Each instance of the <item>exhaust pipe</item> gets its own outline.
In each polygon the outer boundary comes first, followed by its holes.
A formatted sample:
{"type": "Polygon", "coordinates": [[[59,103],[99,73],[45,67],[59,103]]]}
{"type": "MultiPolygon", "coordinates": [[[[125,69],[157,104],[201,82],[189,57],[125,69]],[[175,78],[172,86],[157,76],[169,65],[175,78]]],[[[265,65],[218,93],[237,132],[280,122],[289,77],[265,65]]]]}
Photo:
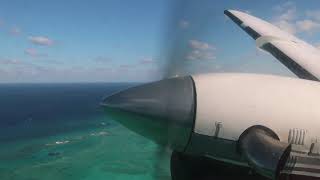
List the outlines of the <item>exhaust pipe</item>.
{"type": "Polygon", "coordinates": [[[249,165],[258,173],[263,176],[267,177],[271,179],[278,179],[280,172],[284,167],[287,160],[290,154],[291,149],[291,145],[286,143],[280,142],[278,136],[271,130],[263,126],[254,126],[247,129],[240,137],[238,143],[238,148],[240,152],[246,159],[249,165]]]}

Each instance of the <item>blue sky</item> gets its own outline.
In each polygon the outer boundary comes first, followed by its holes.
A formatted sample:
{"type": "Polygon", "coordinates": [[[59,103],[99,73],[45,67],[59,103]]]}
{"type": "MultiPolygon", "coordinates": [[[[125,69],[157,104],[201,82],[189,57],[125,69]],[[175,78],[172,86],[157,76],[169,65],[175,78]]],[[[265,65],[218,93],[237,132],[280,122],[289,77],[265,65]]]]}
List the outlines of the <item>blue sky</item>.
{"type": "Polygon", "coordinates": [[[235,9],[244,11],[269,21],[294,34],[312,44],[318,46],[320,42],[320,3],[316,0],[304,1],[280,1],[276,0],[266,1],[233,1],[193,0],[183,1],[161,0],[138,0],[134,1],[104,0],[81,1],[71,0],[66,1],[58,0],[53,1],[45,0],[41,1],[35,0],[22,1],[18,0],[2,0],[0,6],[0,82],[97,82],[150,81],[158,79],[166,75],[181,75],[193,73],[214,72],[243,72],[266,73],[292,76],[292,73],[271,56],[258,50],[255,46],[255,42],[223,14],[224,9],[235,9]]]}

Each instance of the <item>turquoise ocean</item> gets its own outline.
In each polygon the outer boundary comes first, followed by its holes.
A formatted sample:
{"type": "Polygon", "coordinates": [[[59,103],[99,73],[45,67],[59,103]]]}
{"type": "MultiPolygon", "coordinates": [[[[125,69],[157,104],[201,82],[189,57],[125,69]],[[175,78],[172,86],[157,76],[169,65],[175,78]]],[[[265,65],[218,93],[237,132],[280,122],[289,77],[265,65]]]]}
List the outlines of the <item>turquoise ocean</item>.
{"type": "Polygon", "coordinates": [[[161,148],[151,141],[130,131],[118,124],[105,114],[100,104],[103,97],[134,85],[123,83],[77,83],[73,84],[0,84],[0,180],[7,180],[106,180],[133,180],[170,179],[169,164],[169,156],[163,153],[161,148]]]}

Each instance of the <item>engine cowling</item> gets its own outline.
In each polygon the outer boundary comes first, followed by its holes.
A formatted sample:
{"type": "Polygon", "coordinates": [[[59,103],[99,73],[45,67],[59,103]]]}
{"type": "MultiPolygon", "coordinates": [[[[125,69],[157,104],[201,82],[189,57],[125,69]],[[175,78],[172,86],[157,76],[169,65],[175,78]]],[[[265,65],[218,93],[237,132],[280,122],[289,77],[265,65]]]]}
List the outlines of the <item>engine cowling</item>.
{"type": "Polygon", "coordinates": [[[126,127],[162,145],[171,147],[172,150],[194,156],[203,156],[223,161],[227,163],[233,163],[244,166],[248,165],[264,176],[275,179],[281,170],[290,150],[288,139],[289,133],[294,128],[307,129],[292,138],[307,148],[312,144],[310,137],[319,137],[320,117],[320,84],[317,82],[291,78],[266,75],[219,73],[221,74],[205,74],[167,79],[131,88],[105,98],[102,104],[109,115],[126,127]],[[246,131],[249,127],[267,127],[270,131],[259,128],[246,131]]]}

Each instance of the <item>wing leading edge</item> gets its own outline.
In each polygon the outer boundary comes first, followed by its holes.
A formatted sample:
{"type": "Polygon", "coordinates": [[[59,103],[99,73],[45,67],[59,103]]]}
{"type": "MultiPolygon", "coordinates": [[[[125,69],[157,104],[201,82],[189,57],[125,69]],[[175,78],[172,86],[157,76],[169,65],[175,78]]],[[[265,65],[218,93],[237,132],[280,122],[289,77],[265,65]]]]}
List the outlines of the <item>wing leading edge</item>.
{"type": "Polygon", "coordinates": [[[292,35],[265,21],[245,13],[239,11],[233,10],[225,10],[224,13],[233,21],[252,37],[255,40],[258,47],[270,53],[295,74],[300,78],[305,79],[319,81],[320,79],[320,51],[316,48],[292,35]]]}

